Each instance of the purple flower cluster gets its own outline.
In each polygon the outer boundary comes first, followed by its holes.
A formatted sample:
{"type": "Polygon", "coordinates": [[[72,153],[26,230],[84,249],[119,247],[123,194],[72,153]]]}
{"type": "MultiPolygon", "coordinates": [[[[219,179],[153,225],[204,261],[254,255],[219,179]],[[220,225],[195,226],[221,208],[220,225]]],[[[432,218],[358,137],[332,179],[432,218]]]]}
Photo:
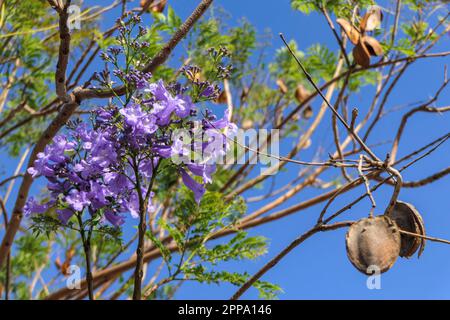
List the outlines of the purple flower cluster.
{"type": "MultiPolygon", "coordinates": [[[[155,83],[149,82],[150,76],[136,72],[130,75],[136,86],[136,92],[131,101],[124,107],[109,106],[100,108],[92,114],[89,125],[81,120],[71,123],[68,127],[67,133],[56,136],[43,152],[38,154],[37,159],[27,172],[34,177],[43,176],[48,180],[47,187],[50,193],[50,200],[42,205],[31,197],[27,202],[23,212],[27,215],[43,213],[54,207],[61,222],[66,224],[73,215],[86,211],[117,227],[124,223],[125,213],[130,213],[132,217],[139,217],[140,204],[139,195],[144,194],[156,174],[158,165],[163,161],[171,161],[175,157],[184,156],[185,161],[175,163],[185,185],[193,191],[195,200],[199,203],[205,191],[205,184],[212,182],[212,175],[217,168],[212,161],[225,153],[210,146],[219,137],[224,138],[223,128],[228,135],[233,134],[235,126],[229,122],[227,112],[222,119],[216,120],[209,110],[204,118],[198,120],[196,107],[183,88],[178,85],[166,87],[161,80],[155,83]],[[174,130],[186,128],[192,132],[193,122],[200,122],[201,143],[172,138],[174,130]],[[190,156],[199,145],[203,157],[199,161],[192,161],[190,156]],[[193,176],[201,177],[202,182],[197,181],[193,176]]],[[[154,210],[152,203],[153,193],[150,193],[148,210],[154,210]]]]}

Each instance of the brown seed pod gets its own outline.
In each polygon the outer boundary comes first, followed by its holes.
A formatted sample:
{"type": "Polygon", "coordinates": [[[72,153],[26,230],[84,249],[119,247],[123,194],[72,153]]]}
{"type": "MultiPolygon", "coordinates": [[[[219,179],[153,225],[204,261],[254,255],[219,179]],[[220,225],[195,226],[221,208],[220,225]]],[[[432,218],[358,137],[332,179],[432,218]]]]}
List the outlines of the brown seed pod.
{"type": "MultiPolygon", "coordinates": [[[[404,230],[409,232],[418,234],[425,235],[425,230],[422,218],[416,208],[412,205],[408,203],[400,201],[397,201],[390,215],[391,219],[393,219],[401,230],[404,230]]],[[[422,254],[425,246],[425,239],[404,234],[401,234],[401,245],[400,256],[408,258],[412,256],[418,249],[420,246],[418,257],[422,254]]]]}
{"type": "Polygon", "coordinates": [[[370,53],[366,47],[363,42],[360,41],[354,48],[353,51],[353,55],[355,62],[359,65],[363,67],[368,67],[370,64],[370,53]]]}
{"type": "Polygon", "coordinates": [[[341,26],[342,29],[346,34],[351,42],[355,45],[357,45],[360,39],[360,33],[351,23],[344,19],[340,18],[335,21],[341,26]]]}
{"type": "Polygon", "coordinates": [[[154,12],[161,13],[164,9],[166,5],[167,1],[168,0],[146,0],[142,0],[140,1],[140,5],[143,9],[150,1],[150,3],[147,8],[148,8],[147,11],[150,12],[154,12]]]}
{"type": "Polygon", "coordinates": [[[311,106],[309,105],[308,105],[303,109],[302,113],[302,117],[307,120],[308,119],[310,119],[313,115],[313,110],[311,106]]]}
{"type": "Polygon", "coordinates": [[[296,89],[295,92],[295,97],[299,103],[302,103],[305,99],[309,97],[310,93],[310,92],[306,90],[304,86],[301,84],[299,84],[296,89]]]}
{"type": "Polygon", "coordinates": [[[379,216],[374,218],[373,217],[362,219],[352,225],[349,229],[346,236],[346,244],[347,254],[350,261],[360,272],[367,274],[372,274],[369,267],[377,267],[381,273],[390,269],[395,262],[400,252],[401,240],[401,236],[397,226],[388,216],[379,216]]]}
{"type": "Polygon", "coordinates": [[[379,27],[383,18],[383,14],[381,8],[378,6],[374,5],[369,7],[367,12],[362,19],[360,23],[360,29],[362,33],[366,32],[367,31],[372,31],[379,27]]]}
{"type": "Polygon", "coordinates": [[[227,98],[227,94],[225,90],[222,90],[218,97],[214,100],[215,103],[222,104],[226,104],[228,99],[227,98]]]}
{"type": "Polygon", "coordinates": [[[276,83],[281,93],[286,94],[288,91],[288,89],[286,85],[282,79],[278,79],[277,78],[276,83]]]}
{"type": "Polygon", "coordinates": [[[362,41],[366,47],[371,56],[378,56],[383,54],[383,50],[380,44],[375,38],[367,36],[366,36],[362,38],[362,41]]]}

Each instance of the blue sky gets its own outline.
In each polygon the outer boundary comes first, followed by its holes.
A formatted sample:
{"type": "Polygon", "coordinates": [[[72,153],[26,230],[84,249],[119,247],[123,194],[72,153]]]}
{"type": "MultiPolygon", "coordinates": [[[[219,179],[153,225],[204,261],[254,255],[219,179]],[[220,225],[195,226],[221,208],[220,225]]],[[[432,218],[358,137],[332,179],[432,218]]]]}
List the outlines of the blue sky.
{"type": "MultiPolygon", "coordinates": [[[[280,285],[284,290],[279,299],[413,299],[450,298],[450,278],[447,273],[450,268],[450,247],[437,243],[428,242],[422,258],[399,259],[391,270],[381,276],[381,290],[369,290],[366,286],[366,277],[354,269],[347,258],[345,248],[345,229],[315,235],[293,251],[265,275],[262,279],[280,285]]],[[[268,61],[272,60],[276,50],[283,45],[277,35],[282,31],[288,39],[295,39],[302,50],[317,42],[328,46],[334,50],[339,49],[332,34],[326,25],[324,18],[315,14],[306,16],[291,9],[289,0],[270,1],[266,0],[218,0],[214,3],[230,13],[234,22],[243,16],[254,25],[261,34],[268,28],[273,35],[272,43],[265,49],[268,61]]],[[[250,230],[250,235],[263,235],[270,240],[269,252],[255,261],[230,263],[220,266],[229,270],[254,273],[295,238],[313,226],[324,204],[320,204],[275,222],[250,230]]],[[[428,235],[450,239],[450,178],[446,177],[433,184],[417,189],[402,189],[400,199],[414,204],[422,214],[428,235]]],[[[432,60],[418,61],[407,72],[386,105],[388,110],[413,102],[427,100],[442,83],[444,65],[450,62],[447,57],[432,60]]],[[[448,132],[450,116],[446,115],[426,115],[420,114],[412,119],[407,126],[399,151],[399,157],[448,132]]],[[[204,285],[186,282],[176,295],[176,299],[227,299],[233,294],[236,288],[230,285],[204,285]]],[[[419,179],[449,166],[450,143],[442,147],[435,153],[404,172],[404,180],[419,179]]],[[[369,143],[391,140],[405,108],[386,116],[376,128],[369,143]]],[[[332,133],[330,125],[330,113],[328,113],[312,139],[313,144],[321,141],[327,152],[332,150],[332,133]]],[[[368,88],[353,97],[351,103],[364,113],[374,93],[374,88],[368,88]]],[[[367,215],[371,203],[366,199],[346,213],[343,219],[357,220],[367,215]]],[[[198,1],[168,1],[183,19],[188,16],[198,1]]],[[[328,211],[332,213],[365,191],[362,186],[339,198],[328,211]]],[[[379,189],[375,195],[378,204],[377,213],[382,213],[393,189],[387,186],[379,189]]],[[[306,189],[279,207],[284,208],[305,200],[321,191],[306,189]]],[[[287,165],[288,170],[279,174],[276,181],[278,186],[283,185],[302,168],[295,165],[287,165]]],[[[432,52],[448,51],[450,41],[447,36],[432,52]]],[[[436,105],[444,106],[450,102],[450,90],[446,89],[436,105]]],[[[299,159],[310,160],[315,150],[311,148],[299,154],[299,159]]],[[[387,144],[376,148],[376,152],[382,159],[391,145],[387,144]]],[[[258,298],[256,290],[250,289],[242,298],[258,298]]],[[[111,13],[103,23],[107,28],[115,22],[111,13]]],[[[261,195],[265,190],[250,190],[245,196],[261,195]]],[[[331,170],[323,178],[333,179],[339,173],[331,170]]],[[[8,159],[4,167],[10,170],[14,159],[8,159]]],[[[289,152],[289,145],[281,147],[281,154],[289,152]]],[[[262,205],[249,205],[250,212],[262,205]]],[[[320,103],[317,99],[312,107],[316,110],[320,103]]],[[[34,193],[39,190],[39,182],[33,188],[34,193]]],[[[394,18],[387,13],[386,17],[390,22],[394,18]]],[[[107,5],[110,1],[94,1],[107,5]]],[[[10,209],[14,196],[8,204],[10,209]]],[[[149,268],[156,267],[156,263],[149,268]]]]}

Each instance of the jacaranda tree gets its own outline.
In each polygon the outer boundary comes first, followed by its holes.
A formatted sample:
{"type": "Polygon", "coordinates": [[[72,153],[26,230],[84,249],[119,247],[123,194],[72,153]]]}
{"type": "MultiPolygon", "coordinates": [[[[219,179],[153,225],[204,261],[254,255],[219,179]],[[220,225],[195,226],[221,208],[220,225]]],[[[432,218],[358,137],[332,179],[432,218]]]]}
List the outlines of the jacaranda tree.
{"type": "Polygon", "coordinates": [[[198,0],[197,7],[184,21],[175,13],[170,0],[116,1],[101,6],[81,1],[60,0],[34,1],[0,0],[0,147],[3,156],[0,201],[2,214],[0,258],[0,292],[5,299],[171,299],[186,281],[220,284],[226,282],[236,286],[235,300],[253,286],[262,298],[274,298],[283,291],[278,285],[263,280],[265,274],[299,244],[319,233],[347,227],[346,250],[351,263],[364,274],[389,271],[398,257],[410,257],[423,251],[426,239],[449,244],[446,240],[428,236],[422,216],[412,203],[401,201],[402,188],[418,188],[446,177],[449,167],[415,181],[405,179],[406,170],[442,147],[450,135],[434,132],[432,141],[400,156],[400,142],[409,139],[404,133],[410,119],[417,114],[445,114],[450,107],[438,105],[449,81],[445,69],[442,83],[429,99],[420,102],[408,101],[399,123],[390,122],[382,149],[372,138],[375,128],[384,122],[391,96],[404,74],[416,61],[447,58],[450,52],[434,50],[447,42],[450,28],[448,7],[440,1],[400,0],[393,1],[291,0],[291,7],[303,15],[314,14],[323,21],[323,28],[332,35],[335,47],[327,47],[319,37],[310,48],[302,48],[294,41],[288,41],[283,34],[271,41],[271,33],[260,34],[248,20],[233,21],[227,14],[227,4],[215,5],[212,0],[198,0]],[[315,221],[281,252],[272,252],[266,237],[246,233],[249,229],[278,220],[317,205],[315,221]],[[243,270],[227,270],[226,262],[260,258],[263,262],[255,275],[243,270]],[[323,123],[329,123],[333,146],[326,149],[315,135],[323,123]],[[358,189],[360,193],[341,208],[333,209],[334,201],[358,189]],[[355,204],[367,198],[367,212],[348,212],[355,204]],[[369,105],[363,107],[354,102],[358,92],[368,96],[369,105]],[[264,47],[281,45],[274,57],[265,56],[264,47]],[[315,147],[317,152],[308,160],[302,151],[315,147]],[[285,172],[290,175],[281,185],[275,178],[285,172]],[[375,193],[380,187],[387,187],[388,196],[375,193]],[[106,19],[112,23],[108,30],[101,22],[106,19]],[[309,189],[308,198],[298,196],[309,189]]]}

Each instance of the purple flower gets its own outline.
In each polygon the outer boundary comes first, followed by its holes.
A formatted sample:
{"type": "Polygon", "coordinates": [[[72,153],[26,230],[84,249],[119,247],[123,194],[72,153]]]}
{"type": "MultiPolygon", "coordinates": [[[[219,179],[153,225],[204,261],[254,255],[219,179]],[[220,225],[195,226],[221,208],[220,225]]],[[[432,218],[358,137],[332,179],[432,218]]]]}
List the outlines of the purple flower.
{"type": "Polygon", "coordinates": [[[108,189],[112,194],[118,195],[126,191],[131,187],[131,183],[126,176],[116,173],[107,173],[104,175],[104,179],[108,189]]]}
{"type": "Polygon", "coordinates": [[[125,202],[125,207],[130,213],[133,218],[139,218],[139,201],[138,196],[136,192],[133,192],[130,196],[128,200],[128,201],[125,202]]]}
{"type": "Polygon", "coordinates": [[[166,89],[162,80],[160,79],[157,83],[153,83],[149,84],[148,91],[149,92],[153,94],[156,99],[161,101],[166,99],[170,94],[167,89],[166,89]]]}
{"type": "Polygon", "coordinates": [[[30,197],[26,203],[23,209],[24,214],[28,217],[29,216],[36,213],[41,214],[41,213],[45,213],[48,209],[48,204],[40,204],[32,197],[30,197]]]}
{"type": "Polygon", "coordinates": [[[154,152],[155,152],[159,155],[164,158],[168,158],[171,157],[172,153],[172,147],[168,146],[155,146],[152,148],[154,152]]]}
{"type": "Polygon", "coordinates": [[[176,105],[175,110],[176,115],[181,118],[184,118],[190,115],[192,109],[193,110],[194,109],[194,105],[190,97],[186,96],[178,95],[177,97],[179,103],[176,105]]]}
{"type": "Polygon", "coordinates": [[[91,190],[87,195],[87,197],[92,205],[94,210],[99,209],[109,204],[109,202],[106,198],[107,196],[111,196],[112,195],[107,188],[96,181],[90,181],[90,190],[91,190]]]}
{"type": "Polygon", "coordinates": [[[37,158],[34,163],[33,165],[34,166],[27,169],[27,172],[32,175],[33,178],[39,175],[49,176],[53,176],[55,173],[53,169],[51,167],[49,163],[49,155],[45,153],[41,152],[37,154],[37,158]]]}
{"type": "Polygon", "coordinates": [[[180,169],[181,174],[184,185],[194,192],[194,197],[196,202],[199,204],[201,199],[206,191],[204,185],[197,182],[183,169],[180,169]]]}
{"type": "Polygon", "coordinates": [[[156,167],[157,163],[158,163],[158,159],[157,158],[153,160],[153,163],[150,159],[142,160],[139,166],[139,171],[144,177],[149,178],[151,177],[153,172],[153,168],[156,167]]]}
{"type": "Polygon", "coordinates": [[[66,151],[70,151],[74,150],[75,144],[76,143],[67,141],[67,138],[61,135],[58,135],[54,137],[53,142],[46,151],[46,154],[48,154],[50,160],[56,163],[60,163],[65,162],[67,158],[65,154],[66,151]]]}
{"type": "Polygon", "coordinates": [[[113,142],[109,140],[109,133],[106,131],[100,131],[95,134],[92,142],[91,157],[89,162],[92,166],[92,164],[100,166],[102,169],[109,166],[117,161],[117,154],[115,150],[113,142]]]}
{"type": "Polygon", "coordinates": [[[73,190],[65,197],[65,201],[76,211],[81,211],[85,208],[84,207],[90,204],[90,202],[87,196],[87,193],[83,191],[73,190]]]}
{"type": "Polygon", "coordinates": [[[63,224],[66,225],[69,219],[74,215],[74,211],[70,209],[61,209],[56,211],[58,216],[58,217],[63,224]]]}
{"type": "Polygon", "coordinates": [[[202,177],[204,183],[212,183],[212,181],[211,174],[215,172],[216,168],[216,166],[214,165],[202,164],[190,163],[186,165],[189,169],[194,175],[202,177]]]}
{"type": "Polygon", "coordinates": [[[200,96],[208,98],[214,96],[216,92],[214,85],[209,85],[201,92],[200,96]]]}
{"type": "Polygon", "coordinates": [[[140,119],[145,115],[142,111],[140,106],[136,104],[132,104],[132,105],[122,109],[118,112],[124,116],[125,122],[127,124],[133,127],[136,126],[140,119]]]}
{"type": "Polygon", "coordinates": [[[154,115],[143,112],[140,106],[136,104],[134,104],[119,111],[124,117],[125,123],[132,128],[133,135],[138,136],[145,134],[151,134],[155,132],[158,128],[156,124],[156,119],[154,115]]]}
{"type": "Polygon", "coordinates": [[[110,210],[107,210],[104,215],[105,218],[113,225],[117,227],[123,224],[125,221],[123,216],[114,212],[110,210]]]}

